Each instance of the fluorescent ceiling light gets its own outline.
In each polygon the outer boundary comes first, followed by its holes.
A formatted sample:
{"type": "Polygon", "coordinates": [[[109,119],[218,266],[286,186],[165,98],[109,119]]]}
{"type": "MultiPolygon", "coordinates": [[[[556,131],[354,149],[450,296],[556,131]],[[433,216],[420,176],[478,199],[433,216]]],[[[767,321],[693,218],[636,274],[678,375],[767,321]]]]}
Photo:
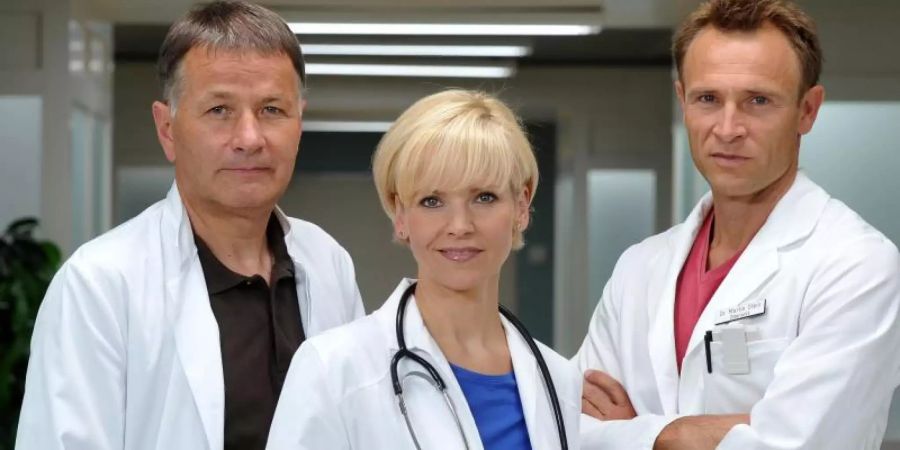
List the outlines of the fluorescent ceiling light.
{"type": "Polygon", "coordinates": [[[347,35],[448,35],[513,36],[546,36],[585,35],[599,33],[601,27],[596,25],[548,24],[463,24],[417,23],[330,23],[308,22],[290,22],[290,29],[296,34],[347,35]]]}
{"type": "Polygon", "coordinates": [[[467,66],[455,65],[414,65],[392,64],[351,64],[307,63],[306,68],[306,73],[316,75],[378,76],[421,77],[447,77],[470,78],[508,78],[515,72],[511,66],[493,65],[467,66]]]}
{"type": "Polygon", "coordinates": [[[362,121],[303,121],[303,131],[328,132],[386,132],[392,124],[392,122],[362,121]]]}
{"type": "Polygon", "coordinates": [[[465,57],[509,57],[513,58],[527,56],[532,52],[528,46],[501,45],[409,45],[391,44],[369,45],[341,44],[302,44],[303,53],[307,55],[341,55],[364,56],[442,56],[465,57]]]}

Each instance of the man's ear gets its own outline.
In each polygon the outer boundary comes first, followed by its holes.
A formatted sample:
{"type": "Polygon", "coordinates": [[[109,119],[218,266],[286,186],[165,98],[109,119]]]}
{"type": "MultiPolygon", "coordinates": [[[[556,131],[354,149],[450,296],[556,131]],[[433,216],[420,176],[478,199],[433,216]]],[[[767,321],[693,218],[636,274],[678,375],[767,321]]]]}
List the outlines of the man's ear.
{"type": "Polygon", "coordinates": [[[171,109],[169,105],[159,101],[155,101],[152,105],[152,113],[156,129],[158,139],[168,160],[174,163],[176,158],[175,143],[172,131],[172,122],[171,109]]]}
{"type": "Polygon", "coordinates": [[[798,133],[802,135],[807,134],[812,128],[816,119],[821,106],[823,104],[825,96],[825,88],[821,85],[816,85],[809,89],[801,100],[800,107],[800,118],[798,126],[798,133]]]}
{"type": "Polygon", "coordinates": [[[679,104],[683,113],[685,105],[685,93],[684,86],[681,80],[676,80],[674,83],[674,87],[676,95],[678,99],[679,104]]]}

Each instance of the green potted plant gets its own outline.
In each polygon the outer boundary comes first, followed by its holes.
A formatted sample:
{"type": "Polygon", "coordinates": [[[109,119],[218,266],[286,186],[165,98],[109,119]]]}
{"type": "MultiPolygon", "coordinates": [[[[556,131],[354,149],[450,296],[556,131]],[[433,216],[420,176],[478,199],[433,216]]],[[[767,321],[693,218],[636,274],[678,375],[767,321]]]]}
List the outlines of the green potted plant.
{"type": "Polygon", "coordinates": [[[38,225],[37,219],[25,218],[13,222],[0,237],[0,450],[13,449],[18,416],[24,388],[30,340],[38,308],[53,276],[60,265],[61,253],[58,247],[51,242],[36,239],[34,233],[38,225]]]}

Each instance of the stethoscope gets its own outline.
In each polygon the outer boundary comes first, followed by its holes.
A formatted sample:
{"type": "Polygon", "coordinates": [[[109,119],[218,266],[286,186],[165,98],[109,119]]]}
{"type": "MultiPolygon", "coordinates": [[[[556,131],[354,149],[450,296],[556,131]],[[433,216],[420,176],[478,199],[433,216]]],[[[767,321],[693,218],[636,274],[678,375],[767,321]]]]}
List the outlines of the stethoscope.
{"type": "MultiPolygon", "coordinates": [[[[420,372],[411,372],[406,375],[416,376],[425,380],[441,393],[453,417],[466,449],[470,448],[455,407],[447,392],[446,384],[441,376],[433,366],[423,358],[409,350],[405,344],[404,327],[405,310],[410,297],[415,293],[416,283],[412,283],[403,293],[400,300],[396,317],[396,336],[399,348],[392,358],[390,370],[394,392],[407,427],[417,450],[421,450],[418,438],[411,424],[403,394],[402,380],[398,375],[398,364],[404,358],[409,358],[417,363],[428,372],[427,376],[420,372]]],[[[560,405],[551,375],[544,359],[533,339],[523,324],[509,311],[500,304],[499,311],[517,330],[526,342],[538,364],[541,375],[549,396],[555,419],[562,450],[568,450],[566,433],[560,405]]]]}

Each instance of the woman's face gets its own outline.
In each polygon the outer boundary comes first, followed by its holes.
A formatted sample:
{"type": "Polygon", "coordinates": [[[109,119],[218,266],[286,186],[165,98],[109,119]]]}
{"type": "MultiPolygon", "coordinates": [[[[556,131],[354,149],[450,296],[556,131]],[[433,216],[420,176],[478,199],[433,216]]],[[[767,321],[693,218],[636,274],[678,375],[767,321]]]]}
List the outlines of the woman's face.
{"type": "Polygon", "coordinates": [[[489,186],[479,185],[450,190],[434,190],[417,192],[407,206],[397,200],[397,211],[395,217],[395,233],[402,238],[407,238],[414,257],[418,265],[418,276],[421,281],[428,281],[456,291],[467,291],[481,288],[487,283],[499,283],[500,270],[510,253],[516,228],[521,230],[527,227],[528,218],[529,193],[524,190],[516,195],[508,186],[489,186]]]}

